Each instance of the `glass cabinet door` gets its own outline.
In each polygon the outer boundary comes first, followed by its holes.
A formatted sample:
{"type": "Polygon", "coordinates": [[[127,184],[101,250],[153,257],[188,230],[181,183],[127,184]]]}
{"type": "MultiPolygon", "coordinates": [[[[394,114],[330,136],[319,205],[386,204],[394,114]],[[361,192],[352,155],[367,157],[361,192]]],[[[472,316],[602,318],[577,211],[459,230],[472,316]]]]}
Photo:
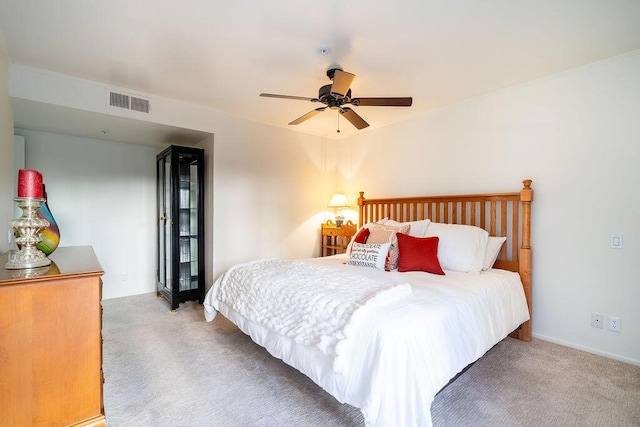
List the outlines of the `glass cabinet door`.
{"type": "Polygon", "coordinates": [[[204,218],[203,205],[204,195],[203,190],[204,150],[185,147],[171,146],[160,154],[157,159],[158,173],[158,287],[157,292],[170,302],[172,311],[177,309],[180,302],[196,299],[203,303],[204,293],[204,218]]]}
{"type": "Polygon", "coordinates": [[[179,193],[180,197],[179,204],[180,227],[179,231],[180,251],[180,276],[179,281],[180,291],[184,291],[198,288],[198,242],[199,238],[198,229],[198,218],[199,214],[198,197],[198,167],[194,156],[182,155],[179,159],[179,193]]]}

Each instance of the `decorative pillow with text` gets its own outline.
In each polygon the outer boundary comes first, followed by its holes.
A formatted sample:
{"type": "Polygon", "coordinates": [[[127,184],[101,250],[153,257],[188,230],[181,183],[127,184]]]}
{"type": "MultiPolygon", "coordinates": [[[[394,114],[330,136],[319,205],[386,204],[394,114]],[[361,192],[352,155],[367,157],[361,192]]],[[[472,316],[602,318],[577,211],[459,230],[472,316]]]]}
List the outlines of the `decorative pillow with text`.
{"type": "Polygon", "coordinates": [[[355,266],[371,267],[383,270],[385,269],[385,263],[391,243],[375,244],[369,244],[353,243],[348,264],[355,266]]]}
{"type": "MultiPolygon", "coordinates": [[[[360,234],[361,230],[367,229],[367,230],[372,226],[378,224],[383,224],[389,219],[385,218],[384,218],[376,222],[371,222],[366,224],[358,230],[358,232],[353,236],[351,238],[346,250],[346,253],[349,255],[351,252],[351,248],[356,239],[360,234]]],[[[368,233],[367,236],[368,238],[368,233]]],[[[361,243],[363,242],[358,242],[361,243]]]]}

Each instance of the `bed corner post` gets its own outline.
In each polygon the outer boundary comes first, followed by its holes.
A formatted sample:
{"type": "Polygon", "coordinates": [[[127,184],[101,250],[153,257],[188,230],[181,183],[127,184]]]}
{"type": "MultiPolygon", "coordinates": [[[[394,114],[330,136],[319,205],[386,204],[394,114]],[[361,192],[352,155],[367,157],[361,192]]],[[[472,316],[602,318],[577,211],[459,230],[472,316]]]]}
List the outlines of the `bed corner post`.
{"type": "Polygon", "coordinates": [[[364,224],[364,202],[365,200],[363,191],[360,191],[359,194],[360,195],[358,199],[359,213],[358,228],[361,228],[364,224]]]}
{"type": "MultiPolygon", "coordinates": [[[[532,282],[532,260],[531,237],[531,204],[533,200],[532,180],[528,179],[523,181],[524,186],[520,193],[520,198],[522,205],[522,244],[519,254],[519,273],[521,277],[530,315],[532,316],[531,304],[532,300],[531,288],[532,282]]],[[[532,334],[531,325],[531,319],[526,322],[518,329],[516,338],[526,341],[531,341],[532,334]]]]}

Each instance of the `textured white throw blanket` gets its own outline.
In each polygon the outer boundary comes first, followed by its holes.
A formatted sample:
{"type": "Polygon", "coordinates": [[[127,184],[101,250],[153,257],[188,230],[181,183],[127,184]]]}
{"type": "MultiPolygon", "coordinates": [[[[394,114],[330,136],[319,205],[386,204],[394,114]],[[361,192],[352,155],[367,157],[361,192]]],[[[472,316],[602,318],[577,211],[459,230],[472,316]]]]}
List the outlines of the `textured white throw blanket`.
{"type": "Polygon", "coordinates": [[[407,284],[391,284],[383,280],[363,277],[357,279],[317,266],[289,260],[269,259],[238,265],[227,271],[219,280],[216,299],[230,307],[246,318],[304,345],[317,347],[325,354],[334,358],[334,372],[343,373],[347,370],[340,357],[348,344],[351,327],[366,310],[376,306],[387,304],[411,293],[411,286],[407,284]]]}

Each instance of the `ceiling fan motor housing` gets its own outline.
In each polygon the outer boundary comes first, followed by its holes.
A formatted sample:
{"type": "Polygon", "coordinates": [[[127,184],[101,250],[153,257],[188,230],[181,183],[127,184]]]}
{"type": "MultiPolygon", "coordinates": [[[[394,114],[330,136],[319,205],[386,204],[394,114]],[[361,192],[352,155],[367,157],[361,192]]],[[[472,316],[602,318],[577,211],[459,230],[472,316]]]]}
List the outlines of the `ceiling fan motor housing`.
{"type": "Polygon", "coordinates": [[[326,74],[329,79],[333,80],[336,70],[343,71],[342,69],[338,68],[332,68],[327,70],[326,74]]]}
{"type": "Polygon", "coordinates": [[[348,90],[346,95],[342,98],[336,97],[331,94],[332,84],[322,86],[319,90],[318,101],[322,103],[327,105],[330,109],[338,109],[344,104],[351,102],[351,89],[348,90]]]}

